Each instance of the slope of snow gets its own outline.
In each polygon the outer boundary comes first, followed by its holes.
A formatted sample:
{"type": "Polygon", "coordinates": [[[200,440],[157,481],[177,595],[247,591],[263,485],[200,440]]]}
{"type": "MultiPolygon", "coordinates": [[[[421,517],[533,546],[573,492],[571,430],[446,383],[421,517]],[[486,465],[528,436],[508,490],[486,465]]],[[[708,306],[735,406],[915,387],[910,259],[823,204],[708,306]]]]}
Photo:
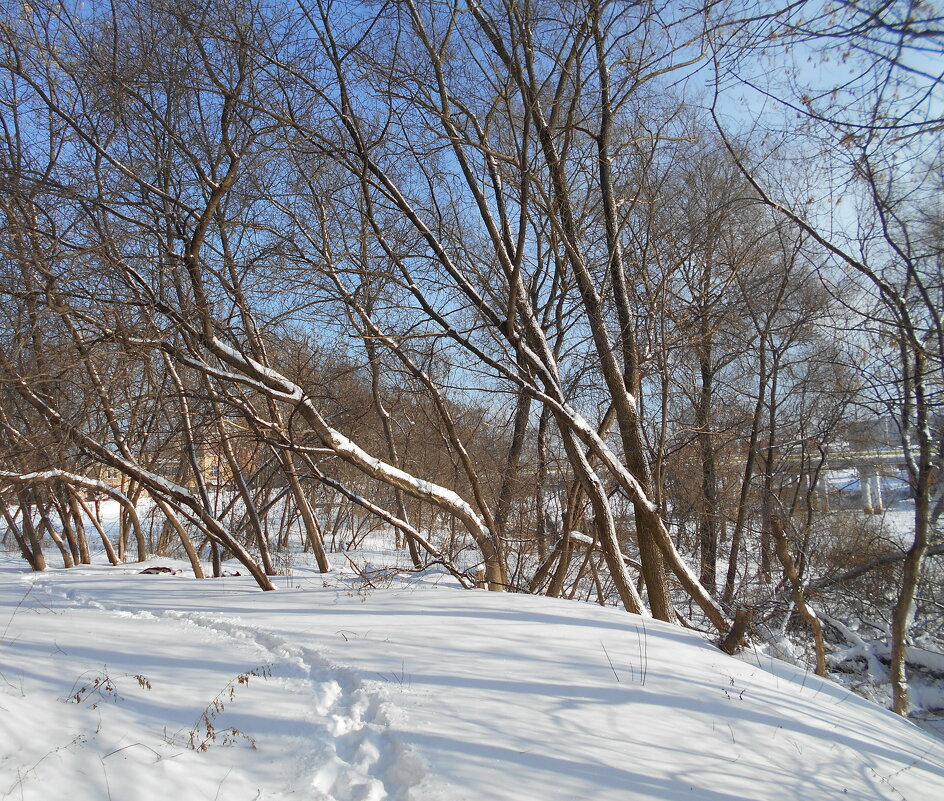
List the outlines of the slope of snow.
{"type": "Polygon", "coordinates": [[[104,799],[383,801],[569,801],[841,799],[931,799],[944,797],[944,743],[830,682],[758,654],[732,660],[693,633],[614,610],[570,602],[456,589],[436,574],[371,590],[327,585],[319,575],[302,571],[278,580],[279,592],[260,593],[248,577],[198,581],[188,576],[138,576],[139,565],[96,566],[31,574],[16,559],[0,559],[0,799],[100,801],[104,799]]]}

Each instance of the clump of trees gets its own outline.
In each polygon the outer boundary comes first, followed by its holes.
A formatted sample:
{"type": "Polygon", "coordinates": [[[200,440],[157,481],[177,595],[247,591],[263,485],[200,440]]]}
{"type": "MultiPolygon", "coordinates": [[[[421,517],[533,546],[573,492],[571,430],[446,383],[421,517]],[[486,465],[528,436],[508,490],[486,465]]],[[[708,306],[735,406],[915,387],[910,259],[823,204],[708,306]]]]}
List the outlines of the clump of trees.
{"type": "Polygon", "coordinates": [[[0,28],[0,298],[0,489],[7,536],[35,570],[44,569],[47,535],[67,565],[89,561],[88,520],[113,562],[181,547],[201,577],[201,558],[236,558],[266,590],[295,531],[325,572],[332,548],[374,525],[391,532],[417,569],[438,562],[471,587],[480,564],[488,587],[620,603],[630,612],[714,630],[732,650],[748,629],[767,636],[803,620],[823,673],[829,640],[857,637],[848,585],[884,575],[872,596],[889,617],[895,708],[907,711],[906,648],[925,560],[938,551],[934,533],[944,502],[936,477],[941,461],[941,220],[937,166],[939,79],[910,58],[942,44],[929,5],[844,3],[825,16],[823,4],[690,8],[611,2],[199,3],[127,0],[104,7],[40,2],[6,6],[0,28]],[[845,421],[864,413],[896,420],[915,504],[915,533],[905,550],[883,547],[856,563],[837,557],[836,539],[863,537],[847,515],[827,514],[829,453],[843,450],[845,421]],[[759,63],[839,48],[848,77],[839,87],[811,87],[803,70],[764,84],[752,76],[759,63]],[[777,138],[777,116],[763,116],[766,138],[747,134],[729,99],[733,86],[747,86],[802,118],[777,138]],[[93,503],[105,494],[122,503],[122,527],[114,544],[98,522],[93,503]],[[136,512],[147,499],[154,513],[144,522],[136,512]]]}

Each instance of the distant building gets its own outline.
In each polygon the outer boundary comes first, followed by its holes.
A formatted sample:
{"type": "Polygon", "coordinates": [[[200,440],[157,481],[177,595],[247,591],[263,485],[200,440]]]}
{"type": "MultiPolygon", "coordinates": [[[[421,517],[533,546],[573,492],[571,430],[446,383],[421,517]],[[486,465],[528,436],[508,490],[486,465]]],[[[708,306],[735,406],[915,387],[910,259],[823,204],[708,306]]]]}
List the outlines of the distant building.
{"type": "Polygon", "coordinates": [[[845,436],[852,451],[874,451],[900,448],[900,431],[891,416],[848,422],[845,427],[845,436]]]}

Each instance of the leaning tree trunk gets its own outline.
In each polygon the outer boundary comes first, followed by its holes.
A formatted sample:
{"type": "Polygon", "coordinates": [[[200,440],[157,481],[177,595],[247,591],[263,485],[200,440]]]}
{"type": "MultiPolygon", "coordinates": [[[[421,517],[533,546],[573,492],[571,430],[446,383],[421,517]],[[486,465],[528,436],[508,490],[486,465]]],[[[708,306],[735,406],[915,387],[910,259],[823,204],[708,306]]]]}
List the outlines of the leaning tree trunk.
{"type": "Polygon", "coordinates": [[[816,675],[826,676],[825,646],[822,623],[815,611],[807,604],[805,588],[795,562],[789,548],[789,544],[780,519],[776,514],[771,517],[771,532],[774,540],[775,552],[784,569],[785,575],[791,586],[791,596],[796,606],[797,610],[810,627],[813,635],[816,659],[816,675]]]}

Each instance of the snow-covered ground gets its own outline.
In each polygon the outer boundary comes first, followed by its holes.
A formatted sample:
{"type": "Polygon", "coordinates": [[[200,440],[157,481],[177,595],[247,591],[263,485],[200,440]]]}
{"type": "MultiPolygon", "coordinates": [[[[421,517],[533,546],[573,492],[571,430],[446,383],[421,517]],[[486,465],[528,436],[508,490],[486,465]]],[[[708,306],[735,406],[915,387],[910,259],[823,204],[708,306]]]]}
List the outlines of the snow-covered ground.
{"type": "Polygon", "coordinates": [[[16,558],[0,558],[0,799],[163,801],[298,799],[353,801],[425,799],[432,801],[577,801],[796,799],[944,799],[944,743],[829,681],[753,652],[741,660],[729,658],[692,632],[587,604],[458,589],[439,573],[367,587],[297,569],[268,594],[243,577],[199,581],[187,576],[139,576],[140,565],[94,566],[32,574],[16,558]]]}

